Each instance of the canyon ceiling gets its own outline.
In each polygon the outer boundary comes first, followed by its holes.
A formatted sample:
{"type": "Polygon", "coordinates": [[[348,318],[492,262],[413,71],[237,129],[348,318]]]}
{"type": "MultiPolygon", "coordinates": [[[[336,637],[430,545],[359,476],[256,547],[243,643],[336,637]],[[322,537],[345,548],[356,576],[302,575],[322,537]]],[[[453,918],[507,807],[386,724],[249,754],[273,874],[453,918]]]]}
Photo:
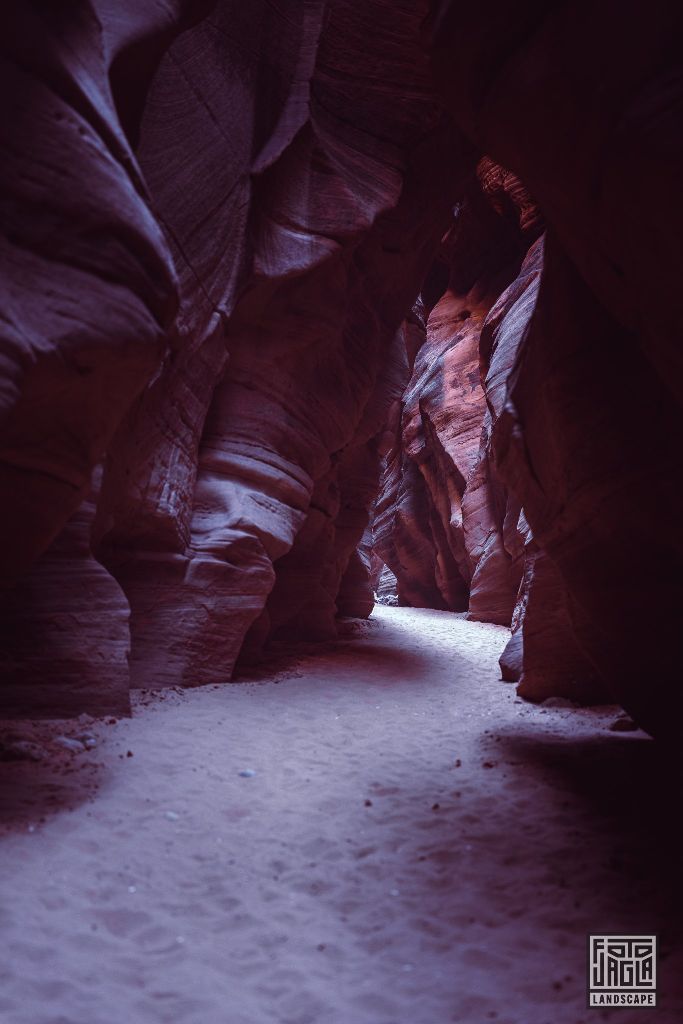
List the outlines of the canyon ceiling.
{"type": "Polygon", "coordinates": [[[3,655],[0,706],[4,715],[126,714],[130,688],[229,682],[238,659],[256,659],[270,639],[317,640],[337,636],[337,617],[368,616],[383,565],[394,571],[401,603],[456,611],[513,628],[501,670],[532,701],[558,695],[579,702],[619,702],[654,735],[675,736],[683,707],[678,678],[683,569],[680,463],[682,412],[683,75],[679,55],[683,8],[670,2],[635,2],[486,4],[320,0],[118,3],[108,0],[61,4],[17,0],[9,6],[0,43],[2,86],[0,400],[3,655]]]}

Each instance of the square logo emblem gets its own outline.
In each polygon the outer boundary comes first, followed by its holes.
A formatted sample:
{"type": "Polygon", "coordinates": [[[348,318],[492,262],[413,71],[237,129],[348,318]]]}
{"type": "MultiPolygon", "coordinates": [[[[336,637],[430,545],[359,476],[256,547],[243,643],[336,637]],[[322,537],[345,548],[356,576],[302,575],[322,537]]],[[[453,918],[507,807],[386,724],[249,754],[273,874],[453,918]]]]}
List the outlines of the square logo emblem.
{"type": "Polygon", "coordinates": [[[657,939],[656,935],[613,935],[602,934],[588,936],[588,1006],[600,1008],[622,1006],[626,1007],[643,1006],[656,1007],[657,939]]]}

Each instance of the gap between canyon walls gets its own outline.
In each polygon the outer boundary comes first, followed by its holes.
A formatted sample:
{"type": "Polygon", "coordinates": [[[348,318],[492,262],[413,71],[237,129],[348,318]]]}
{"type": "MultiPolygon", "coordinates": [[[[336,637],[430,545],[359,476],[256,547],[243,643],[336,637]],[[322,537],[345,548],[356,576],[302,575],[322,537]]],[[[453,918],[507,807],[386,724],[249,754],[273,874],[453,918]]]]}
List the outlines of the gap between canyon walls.
{"type": "Polygon", "coordinates": [[[456,4],[357,4],[344,0],[194,6],[170,0],[150,14],[96,0],[86,11],[43,11],[39,4],[17,5],[1,47],[8,160],[1,169],[11,225],[1,244],[10,298],[2,329],[6,378],[0,463],[5,531],[2,707],[11,714],[127,710],[129,686],[188,686],[229,679],[238,653],[252,660],[272,637],[330,638],[337,614],[367,615],[373,603],[367,568],[383,561],[395,572],[400,600],[514,626],[501,666],[530,699],[618,700],[653,733],[670,733],[682,697],[672,686],[681,577],[679,473],[662,438],[677,452],[681,444],[678,270],[681,85],[672,44],[683,17],[674,4],[657,1],[645,26],[635,5],[605,4],[591,21],[590,39],[574,10],[492,3],[485,18],[456,4]],[[362,538],[374,502],[374,530],[362,538]]]}

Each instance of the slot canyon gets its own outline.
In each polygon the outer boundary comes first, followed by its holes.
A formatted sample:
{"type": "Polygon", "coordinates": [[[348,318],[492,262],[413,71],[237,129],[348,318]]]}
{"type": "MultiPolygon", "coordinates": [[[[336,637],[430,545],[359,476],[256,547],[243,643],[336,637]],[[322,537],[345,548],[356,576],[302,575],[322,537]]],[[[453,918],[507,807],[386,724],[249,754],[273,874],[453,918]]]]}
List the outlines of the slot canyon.
{"type": "Polygon", "coordinates": [[[471,5],[449,0],[9,0],[3,13],[0,193],[0,531],[0,865],[2,870],[0,1024],[680,1024],[683,1020],[683,878],[680,840],[683,560],[683,303],[683,7],[671,0],[471,5]],[[610,988],[598,983],[591,936],[656,938],[656,950],[610,988]]]}

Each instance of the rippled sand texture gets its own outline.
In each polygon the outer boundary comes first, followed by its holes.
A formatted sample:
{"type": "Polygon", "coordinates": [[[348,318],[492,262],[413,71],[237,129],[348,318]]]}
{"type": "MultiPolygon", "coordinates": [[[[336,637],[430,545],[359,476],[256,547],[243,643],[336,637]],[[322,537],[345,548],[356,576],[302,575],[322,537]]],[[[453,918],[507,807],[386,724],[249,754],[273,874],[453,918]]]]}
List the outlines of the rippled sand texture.
{"type": "Polygon", "coordinates": [[[659,932],[662,951],[658,1024],[683,1021],[680,931],[681,887],[672,816],[649,782],[663,770],[661,753],[644,734],[609,731],[617,709],[541,708],[520,703],[512,687],[498,682],[497,660],[509,631],[444,612],[379,607],[354,636],[289,660],[285,649],[271,665],[240,684],[141,695],[132,720],[9,725],[2,731],[34,742],[42,760],[0,763],[0,874],[2,878],[0,1019],[3,1024],[295,1024],[577,1024],[606,1020],[646,1024],[647,1011],[586,1009],[585,946],[588,931],[659,932]],[[98,744],[77,754],[59,745],[58,735],[79,736],[86,730],[98,744]]]}

